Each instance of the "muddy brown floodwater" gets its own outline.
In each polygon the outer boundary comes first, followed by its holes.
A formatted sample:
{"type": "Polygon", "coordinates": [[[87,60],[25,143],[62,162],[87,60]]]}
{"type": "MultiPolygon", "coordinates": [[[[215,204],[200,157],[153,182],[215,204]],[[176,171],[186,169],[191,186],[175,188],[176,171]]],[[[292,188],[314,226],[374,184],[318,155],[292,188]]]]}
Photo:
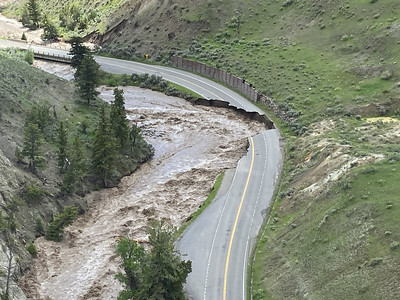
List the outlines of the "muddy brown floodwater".
{"type": "MultiPolygon", "coordinates": [[[[123,235],[138,240],[147,241],[146,227],[150,218],[165,219],[175,226],[180,226],[190,214],[197,210],[209,194],[215,179],[224,169],[234,168],[241,157],[245,154],[249,137],[264,129],[263,124],[248,120],[232,111],[227,109],[196,106],[180,98],[170,97],[160,93],[133,87],[123,87],[128,119],[141,127],[146,140],[155,147],[155,157],[144,164],[133,174],[124,178],[117,187],[90,193],[86,198],[89,204],[89,211],[65,230],[65,237],[62,242],[56,243],[40,238],[34,241],[39,253],[31,270],[20,282],[27,295],[35,299],[115,299],[122,287],[114,277],[118,267],[118,259],[114,252],[116,240],[123,235]]],[[[106,101],[113,101],[113,88],[99,88],[101,97],[106,101]]],[[[61,73],[62,66],[51,67],[61,73]]]]}

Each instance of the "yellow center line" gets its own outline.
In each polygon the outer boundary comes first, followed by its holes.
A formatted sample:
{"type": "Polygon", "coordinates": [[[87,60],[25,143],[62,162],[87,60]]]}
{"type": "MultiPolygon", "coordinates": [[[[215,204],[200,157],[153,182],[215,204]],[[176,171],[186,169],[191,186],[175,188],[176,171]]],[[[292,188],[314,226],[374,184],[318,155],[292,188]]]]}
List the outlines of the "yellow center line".
{"type": "Polygon", "coordinates": [[[252,151],[252,155],[250,168],[245,186],[243,192],[238,210],[236,216],[236,217],[231,234],[230,239],[227,255],[226,263],[225,268],[224,279],[223,296],[223,300],[226,300],[227,275],[228,273],[230,256],[233,240],[237,225],[240,213],[247,189],[252,171],[254,162],[254,142],[252,137],[250,137],[252,151]]]}

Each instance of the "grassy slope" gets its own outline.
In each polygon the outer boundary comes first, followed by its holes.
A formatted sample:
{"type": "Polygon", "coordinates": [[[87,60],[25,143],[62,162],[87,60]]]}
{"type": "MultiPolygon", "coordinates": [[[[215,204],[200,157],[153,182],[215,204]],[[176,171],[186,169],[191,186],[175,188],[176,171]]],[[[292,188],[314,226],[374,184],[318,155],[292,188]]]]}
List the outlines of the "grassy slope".
{"type": "Polygon", "coordinates": [[[294,298],[327,299],[391,299],[400,297],[398,290],[400,255],[396,242],[400,241],[399,226],[395,220],[398,212],[400,142],[399,123],[366,122],[368,117],[385,116],[399,116],[399,66],[400,46],[397,41],[400,34],[398,19],[400,4],[396,1],[292,1],[292,5],[282,6],[285,1],[229,1],[237,10],[219,32],[213,36],[200,38],[180,54],[216,65],[245,78],[260,90],[273,97],[283,109],[297,116],[296,124],[283,125],[287,138],[287,160],[278,199],[271,214],[271,221],[265,228],[256,252],[253,294],[255,299],[283,299],[294,298]],[[329,180],[337,170],[349,161],[354,163],[337,180],[329,180]],[[299,137],[294,137],[287,127],[296,130],[303,127],[309,130],[299,137]],[[309,187],[316,183],[320,185],[313,193],[309,187]],[[234,23],[240,15],[241,22],[238,30],[234,23]]]}
{"type": "MultiPolygon", "coordinates": [[[[64,7],[66,13],[76,11],[79,16],[78,18],[87,26],[78,26],[74,32],[69,32],[65,29],[61,29],[60,32],[64,37],[68,37],[79,34],[84,35],[92,31],[96,31],[97,30],[103,33],[107,30],[108,20],[111,14],[122,7],[127,1],[127,0],[78,0],[43,0],[38,2],[40,11],[43,16],[45,14],[58,25],[60,24],[60,19],[59,15],[64,7]]],[[[16,1],[7,7],[3,14],[19,18],[20,18],[22,14],[25,1],[16,1]]]]}
{"type": "Polygon", "coordinates": [[[398,214],[399,148],[399,123],[367,122],[367,117],[386,116],[399,117],[399,91],[400,27],[398,18],[400,5],[396,0],[379,0],[373,4],[370,0],[324,1],[299,0],[287,1],[217,1],[213,0],[192,2],[176,0],[173,6],[166,2],[144,1],[139,11],[133,9],[136,1],[108,21],[111,26],[118,23],[119,17],[130,20],[119,33],[109,36],[107,49],[114,53],[133,55],[167,53],[170,48],[181,49],[176,53],[219,66],[248,80],[259,90],[273,97],[283,110],[297,117],[295,123],[282,125],[287,141],[287,157],[281,187],[271,215],[270,223],[266,226],[256,253],[253,295],[255,299],[281,298],[342,299],[388,299],[400,297],[396,289],[400,281],[398,270],[400,249],[396,247],[396,241],[400,241],[399,226],[395,221],[398,214]],[[338,181],[329,180],[339,168],[348,165],[338,181]],[[302,136],[294,136],[290,128],[298,132],[308,129],[302,136]],[[315,191],[310,189],[315,183],[319,183],[315,191]],[[167,33],[175,33],[173,38],[167,38],[167,33]]]}
{"type": "MultiPolygon", "coordinates": [[[[397,234],[399,225],[394,222],[398,204],[397,194],[399,147],[398,123],[367,122],[366,118],[380,116],[399,116],[399,83],[400,27],[398,19],[400,4],[394,0],[372,2],[368,0],[326,1],[295,0],[291,1],[212,1],[176,1],[174,5],[146,0],[139,10],[131,13],[132,20],[119,33],[109,37],[106,49],[115,54],[140,55],[147,52],[151,54],[166,54],[170,48],[179,48],[175,53],[216,65],[244,78],[261,91],[273,97],[282,110],[297,118],[293,123],[282,125],[287,141],[287,160],[278,198],[271,213],[272,219],[265,229],[256,253],[253,295],[255,299],[309,298],[318,299],[397,297],[399,253],[396,243],[400,238],[397,234]],[[344,171],[336,180],[331,180],[342,166],[344,171]],[[172,32],[176,35],[170,39],[165,37],[172,32]],[[364,171],[374,165],[375,171],[364,171]],[[310,190],[316,182],[317,188],[310,190]]],[[[130,10],[119,13],[126,20],[130,10]]]]}

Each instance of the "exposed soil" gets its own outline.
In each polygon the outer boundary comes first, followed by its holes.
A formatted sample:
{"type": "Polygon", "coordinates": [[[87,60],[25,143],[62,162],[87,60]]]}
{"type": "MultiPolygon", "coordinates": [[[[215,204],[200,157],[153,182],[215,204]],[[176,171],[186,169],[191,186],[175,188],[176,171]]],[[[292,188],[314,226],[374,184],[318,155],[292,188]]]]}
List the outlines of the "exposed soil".
{"type": "Polygon", "coordinates": [[[22,23],[17,21],[18,20],[8,18],[0,14],[0,37],[4,37],[9,39],[20,40],[24,32],[28,43],[41,43],[42,41],[40,37],[43,33],[43,29],[34,30],[30,30],[22,25],[22,23]]]}
{"type": "MultiPolygon", "coordinates": [[[[60,243],[54,243],[41,238],[35,241],[39,254],[30,272],[21,279],[20,283],[26,294],[35,299],[115,299],[122,286],[113,277],[118,268],[118,259],[113,251],[119,237],[126,236],[141,241],[147,241],[146,227],[150,218],[164,219],[176,226],[182,224],[205,200],[217,175],[225,169],[234,167],[239,159],[246,153],[248,137],[264,129],[263,124],[248,120],[230,110],[199,106],[194,106],[185,100],[150,91],[132,87],[124,87],[124,94],[128,118],[140,126],[145,137],[155,147],[155,156],[151,161],[143,165],[132,175],[122,179],[118,187],[91,193],[86,198],[90,207],[89,212],[81,217],[65,231],[65,239],[60,243]]],[[[107,101],[113,100],[113,88],[99,88],[101,97],[107,101]]],[[[61,64],[51,67],[54,73],[68,75],[61,64]]],[[[38,62],[41,68],[49,68],[49,63],[38,62]]]]}

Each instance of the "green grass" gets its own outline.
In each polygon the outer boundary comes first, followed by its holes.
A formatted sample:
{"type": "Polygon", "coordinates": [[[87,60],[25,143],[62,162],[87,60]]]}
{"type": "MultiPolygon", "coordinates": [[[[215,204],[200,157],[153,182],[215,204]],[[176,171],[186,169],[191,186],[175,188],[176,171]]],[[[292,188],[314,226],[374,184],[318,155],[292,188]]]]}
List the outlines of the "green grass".
{"type": "Polygon", "coordinates": [[[298,210],[301,214],[286,215],[278,220],[277,226],[266,226],[256,251],[258,257],[254,266],[254,282],[253,293],[266,290],[271,296],[263,299],[278,299],[295,297],[297,289],[305,289],[311,298],[338,299],[374,299],[378,298],[393,299],[398,296],[396,289],[380,289],[381,286],[391,281],[400,263],[400,250],[391,248],[392,243],[400,240],[397,221],[400,209],[398,198],[400,191],[398,170],[400,166],[399,162],[392,163],[384,162],[355,169],[345,177],[326,194],[311,200],[311,206],[307,205],[298,210]],[[375,259],[382,259],[382,263],[376,266],[370,266],[375,259]],[[283,293],[280,286],[284,286],[288,289],[283,293]],[[280,274],[279,279],[273,277],[276,272],[280,274]],[[295,222],[295,229],[287,225],[295,222]],[[364,285],[369,288],[364,291],[364,285]],[[303,214],[306,209],[308,214],[303,214]]]}
{"type": "MultiPolygon", "coordinates": [[[[343,114],[351,111],[353,107],[371,102],[379,103],[395,97],[399,91],[393,88],[400,70],[395,62],[399,59],[400,45],[393,42],[387,27],[397,19],[397,14],[389,8],[389,4],[349,1],[349,8],[345,5],[333,4],[322,7],[312,5],[307,1],[299,1],[282,9],[282,3],[271,1],[264,3],[249,2],[245,4],[238,4],[241,20],[238,32],[227,23],[223,29],[216,35],[193,42],[186,52],[193,59],[204,61],[222,68],[236,75],[243,77],[260,91],[271,96],[291,110],[299,112],[298,122],[308,125],[327,116],[343,114]],[[381,73],[392,69],[393,77],[389,80],[380,79],[381,73]],[[320,13],[318,24],[312,24],[314,13],[320,13]],[[380,13],[379,22],[371,16],[380,13]],[[364,102],[355,104],[362,96],[364,102]],[[326,25],[324,29],[320,29],[319,23],[326,25]],[[369,28],[368,35],[364,32],[369,28]],[[381,19],[386,20],[381,25],[381,19]]],[[[399,8],[395,1],[389,1],[393,6],[399,8]]]]}
{"type": "MultiPolygon", "coordinates": [[[[270,216],[279,219],[266,227],[257,250],[254,271],[254,299],[295,299],[307,296],[316,299],[357,299],[400,298],[393,288],[398,280],[399,250],[391,250],[391,244],[399,240],[398,209],[398,189],[395,183],[399,181],[398,168],[400,153],[398,136],[394,134],[395,124],[366,124],[366,117],[383,116],[399,117],[400,46],[398,42],[399,2],[395,0],[380,0],[371,4],[370,0],[324,1],[294,0],[291,5],[283,5],[284,1],[201,1],[196,5],[188,5],[183,1],[177,1],[171,9],[178,12],[181,19],[188,27],[200,20],[202,30],[197,30],[198,35],[183,41],[183,36],[169,40],[160,61],[168,62],[168,53],[175,53],[222,68],[250,82],[261,92],[273,97],[281,109],[295,116],[295,120],[288,124],[268,114],[283,132],[287,152],[282,181],[270,216]],[[332,154],[350,159],[368,157],[372,154],[384,155],[384,161],[373,166],[371,161],[364,167],[354,166],[339,182],[328,185],[324,191],[314,196],[300,193],[302,189],[325,176],[314,171],[332,154]],[[305,133],[295,136],[296,127],[307,128],[305,133]],[[374,166],[376,173],[364,171],[374,166]],[[326,214],[328,219],[319,227],[326,214]],[[392,207],[387,209],[388,202],[393,202],[392,207]],[[376,258],[377,265],[369,266],[376,258]],[[182,48],[190,42],[190,48],[182,48]]],[[[126,32],[113,42],[113,50],[127,49],[127,53],[147,53],[155,44],[147,43],[148,33],[143,30],[145,36],[134,35],[136,42],[126,44],[126,32]]],[[[160,56],[150,52],[151,59],[159,61],[160,56]]],[[[106,7],[118,7],[118,3],[110,1],[106,7]]],[[[166,28],[168,32],[179,32],[180,28],[166,28]]],[[[32,96],[26,88],[24,99],[32,96]]],[[[108,12],[98,14],[103,18],[108,12]]]]}
{"type": "Polygon", "coordinates": [[[223,178],[224,176],[224,172],[217,177],[215,181],[212,189],[208,197],[207,198],[198,210],[191,214],[188,219],[185,223],[181,225],[176,234],[179,236],[183,234],[183,233],[190,224],[203,212],[214,199],[222,183],[223,178]]]}
{"type": "Polygon", "coordinates": [[[189,95],[193,98],[196,99],[203,98],[202,96],[184,87],[174,83],[170,82],[169,81],[169,86],[173,87],[178,91],[183,94],[189,95]]]}

